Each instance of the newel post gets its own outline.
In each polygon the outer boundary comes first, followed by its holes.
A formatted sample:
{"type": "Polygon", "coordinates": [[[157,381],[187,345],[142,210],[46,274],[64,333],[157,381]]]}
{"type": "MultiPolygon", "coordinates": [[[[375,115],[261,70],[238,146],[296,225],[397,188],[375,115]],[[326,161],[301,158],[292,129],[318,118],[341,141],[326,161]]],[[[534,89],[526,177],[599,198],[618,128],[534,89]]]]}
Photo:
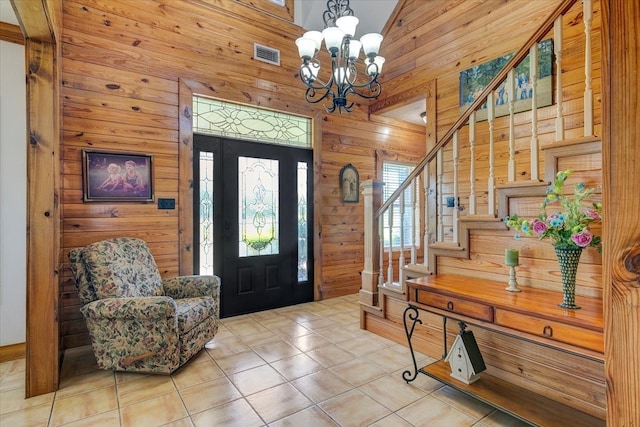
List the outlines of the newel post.
{"type": "Polygon", "coordinates": [[[367,180],[361,183],[364,205],[364,268],[361,274],[362,285],[359,294],[359,300],[361,304],[371,306],[378,306],[378,280],[380,272],[380,243],[378,219],[375,215],[381,205],[382,199],[382,190],[383,184],[381,181],[367,180]]]}

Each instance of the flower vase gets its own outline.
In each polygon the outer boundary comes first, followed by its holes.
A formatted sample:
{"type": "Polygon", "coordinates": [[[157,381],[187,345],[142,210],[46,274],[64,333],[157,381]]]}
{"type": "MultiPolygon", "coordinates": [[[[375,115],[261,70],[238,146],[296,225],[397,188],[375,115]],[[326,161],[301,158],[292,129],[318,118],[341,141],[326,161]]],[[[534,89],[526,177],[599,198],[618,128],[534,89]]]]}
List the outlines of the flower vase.
{"type": "Polygon", "coordinates": [[[572,309],[580,309],[580,307],[575,304],[575,296],[576,274],[580,257],[582,252],[582,248],[565,248],[556,246],[555,249],[560,268],[563,288],[563,302],[559,306],[563,308],[572,309]]]}

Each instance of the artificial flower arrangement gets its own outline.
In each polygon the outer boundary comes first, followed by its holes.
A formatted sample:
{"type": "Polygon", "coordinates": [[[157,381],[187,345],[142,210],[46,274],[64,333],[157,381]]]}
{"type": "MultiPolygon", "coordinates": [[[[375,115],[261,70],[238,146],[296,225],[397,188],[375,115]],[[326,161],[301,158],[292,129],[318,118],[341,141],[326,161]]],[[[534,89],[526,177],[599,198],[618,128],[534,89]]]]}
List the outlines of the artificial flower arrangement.
{"type": "MultiPolygon", "coordinates": [[[[594,192],[595,188],[586,188],[584,183],[575,184],[573,198],[564,195],[564,183],[573,172],[571,169],[558,172],[552,186],[550,186],[540,208],[540,212],[536,219],[531,220],[512,215],[505,218],[506,225],[528,236],[537,235],[540,240],[549,239],[554,247],[565,248],[583,248],[591,246],[601,250],[601,237],[593,235],[589,227],[592,222],[601,220],[602,204],[594,201],[590,207],[584,206],[583,201],[587,200],[594,192]]],[[[517,233],[516,238],[521,237],[517,233]]]]}

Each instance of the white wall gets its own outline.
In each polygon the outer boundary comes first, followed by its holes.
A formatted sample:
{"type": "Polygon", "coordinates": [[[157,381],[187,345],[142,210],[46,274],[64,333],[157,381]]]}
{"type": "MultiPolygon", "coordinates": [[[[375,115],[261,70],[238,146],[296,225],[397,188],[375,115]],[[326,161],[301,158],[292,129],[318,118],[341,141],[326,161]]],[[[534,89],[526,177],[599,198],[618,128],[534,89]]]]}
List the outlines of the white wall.
{"type": "MultiPolygon", "coordinates": [[[[27,185],[26,170],[26,99],[25,76],[25,55],[24,46],[0,40],[0,346],[26,342],[26,189],[27,185]]],[[[0,0],[0,20],[14,24],[18,23],[7,0],[0,0]]]]}

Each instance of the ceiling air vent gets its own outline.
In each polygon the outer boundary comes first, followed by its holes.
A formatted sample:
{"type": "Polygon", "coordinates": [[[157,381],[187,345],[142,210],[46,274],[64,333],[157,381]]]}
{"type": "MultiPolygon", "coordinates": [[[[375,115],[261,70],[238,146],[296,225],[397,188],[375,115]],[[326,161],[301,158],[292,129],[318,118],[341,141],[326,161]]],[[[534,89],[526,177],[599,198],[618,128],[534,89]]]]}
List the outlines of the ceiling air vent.
{"type": "Polygon", "coordinates": [[[275,65],[280,66],[280,50],[275,49],[254,43],[254,58],[261,61],[275,65]]]}

